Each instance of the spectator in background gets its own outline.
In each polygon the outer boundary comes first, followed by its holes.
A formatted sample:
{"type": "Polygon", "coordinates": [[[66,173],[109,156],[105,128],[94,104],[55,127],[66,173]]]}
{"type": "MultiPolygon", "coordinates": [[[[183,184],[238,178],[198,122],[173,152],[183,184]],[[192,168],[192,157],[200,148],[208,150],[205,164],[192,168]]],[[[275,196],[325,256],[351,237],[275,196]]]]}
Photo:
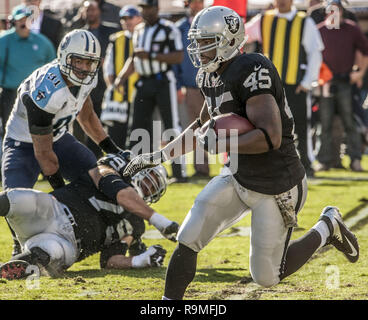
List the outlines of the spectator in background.
{"type": "MultiPolygon", "coordinates": [[[[114,28],[120,28],[120,19],[119,15],[120,7],[117,6],[107,1],[103,0],[96,0],[101,13],[100,16],[101,22],[105,23],[104,24],[114,28]]],[[[67,27],[70,29],[82,28],[87,22],[84,12],[83,4],[74,14],[71,14],[72,18],[71,21],[67,22],[67,27]]]]}
{"type": "MultiPolygon", "coordinates": [[[[184,59],[180,65],[174,65],[174,70],[177,78],[178,96],[178,104],[185,104],[187,123],[183,123],[181,118],[181,123],[182,127],[187,127],[190,123],[194,122],[201,110],[204,102],[204,99],[199,89],[196,84],[196,77],[198,70],[193,65],[189,57],[186,49],[190,43],[188,39],[188,33],[193,19],[196,14],[204,8],[204,0],[185,0],[185,6],[190,8],[190,15],[179,20],[176,24],[181,33],[184,51],[184,59]]],[[[201,149],[201,155],[197,155],[194,150],[194,161],[195,177],[209,177],[208,154],[201,149]]]]}
{"type": "Polygon", "coordinates": [[[124,66],[129,57],[133,56],[133,49],[132,36],[135,26],[142,22],[142,19],[138,8],[132,5],[126,5],[120,10],[121,24],[123,30],[110,36],[110,42],[107,49],[103,68],[105,81],[107,86],[104,101],[102,105],[101,121],[107,125],[108,133],[120,148],[126,149],[126,140],[128,133],[128,126],[131,115],[132,105],[135,89],[135,84],[138,78],[138,74],[134,72],[124,84],[122,93],[114,88],[113,84],[117,76],[124,66]]]}
{"type": "Polygon", "coordinates": [[[7,30],[7,19],[4,17],[0,15],[0,34],[6,30],[7,30]]]}
{"type": "Polygon", "coordinates": [[[275,0],[275,10],[270,10],[261,15],[257,16],[246,24],[246,33],[249,37],[248,41],[257,41],[262,43],[262,52],[273,62],[277,69],[284,86],[287,100],[294,118],[297,143],[297,147],[304,167],[309,178],[314,177],[314,171],[311,164],[313,159],[313,153],[311,135],[311,101],[309,92],[312,88],[313,82],[317,81],[322,60],[321,52],[323,49],[323,44],[317,28],[313,20],[307,16],[305,12],[299,11],[293,5],[293,0],[275,0]]]}
{"type": "Polygon", "coordinates": [[[31,31],[35,33],[40,33],[44,35],[52,42],[54,47],[56,51],[61,40],[64,35],[64,31],[62,23],[57,19],[52,16],[41,9],[41,0],[23,0],[23,3],[28,6],[34,6],[38,9],[33,10],[32,18],[31,31]]]}
{"type": "Polygon", "coordinates": [[[23,80],[31,74],[34,70],[56,58],[56,53],[51,42],[43,35],[34,33],[29,29],[26,22],[32,12],[24,5],[19,5],[13,9],[11,17],[12,28],[6,31],[0,35],[0,87],[2,90],[0,97],[0,112],[2,120],[2,127],[5,132],[5,125],[9,116],[16,98],[18,87],[23,80]]]}
{"type": "Polygon", "coordinates": [[[356,124],[353,117],[352,98],[352,85],[355,84],[359,87],[362,83],[364,75],[368,65],[368,43],[359,27],[354,21],[344,18],[344,12],[342,4],[339,0],[334,0],[329,3],[335,6],[335,9],[329,10],[335,17],[327,19],[318,26],[325,46],[323,53],[323,62],[329,67],[333,74],[333,79],[322,87],[322,96],[320,100],[321,140],[321,147],[318,155],[318,159],[321,165],[321,170],[327,170],[331,168],[333,159],[331,150],[332,138],[332,120],[336,109],[341,118],[345,129],[347,140],[347,153],[351,159],[350,168],[354,171],[363,171],[361,165],[362,147],[356,124]],[[365,56],[362,60],[359,71],[352,71],[358,49],[365,56]],[[336,21],[336,12],[338,15],[339,23],[336,21]]]}
{"type": "MultiPolygon", "coordinates": [[[[116,32],[120,31],[120,27],[116,28],[105,24],[101,19],[101,11],[97,1],[92,0],[83,2],[86,25],[82,28],[91,32],[98,39],[101,46],[101,64],[103,65],[106,52],[109,41],[109,37],[116,32]]],[[[106,88],[106,86],[103,75],[103,68],[100,68],[98,72],[98,83],[91,93],[91,97],[95,112],[99,118],[101,114],[102,102],[106,88]]],[[[90,149],[94,152],[97,158],[102,156],[100,148],[88,137],[84,134],[82,134],[80,129],[76,127],[76,135],[78,139],[82,140],[87,146],[90,149]]],[[[74,125],[79,126],[79,123],[74,125]]]]}
{"type": "MultiPolygon", "coordinates": [[[[310,0],[309,3],[309,7],[307,11],[307,14],[314,20],[316,24],[318,24],[324,21],[326,17],[327,13],[326,12],[326,5],[324,1],[322,0],[310,0]]],[[[341,4],[343,12],[343,16],[345,19],[349,19],[358,22],[358,20],[355,14],[347,9],[343,7],[341,1],[337,1],[341,4]]],[[[346,2],[347,4],[347,1],[343,1],[346,2]]]]}
{"type": "MultiPolygon", "coordinates": [[[[136,71],[139,75],[139,79],[137,82],[137,91],[134,101],[134,111],[132,123],[132,132],[136,129],[142,129],[147,130],[150,134],[150,146],[142,146],[156,149],[154,144],[158,142],[153,140],[153,113],[156,106],[158,107],[165,129],[174,129],[176,134],[181,133],[177,107],[177,100],[176,79],[171,66],[182,62],[183,56],[183,47],[180,32],[173,22],[159,17],[159,5],[158,0],[140,0],[139,4],[144,22],[136,27],[133,34],[133,43],[134,51],[133,58],[128,61],[126,65],[119,74],[115,81],[116,86],[121,88],[127,79],[136,71]]],[[[170,182],[187,182],[185,159],[184,157],[172,163],[173,178],[170,182]]],[[[131,142],[131,149],[138,143],[131,142]]]]}

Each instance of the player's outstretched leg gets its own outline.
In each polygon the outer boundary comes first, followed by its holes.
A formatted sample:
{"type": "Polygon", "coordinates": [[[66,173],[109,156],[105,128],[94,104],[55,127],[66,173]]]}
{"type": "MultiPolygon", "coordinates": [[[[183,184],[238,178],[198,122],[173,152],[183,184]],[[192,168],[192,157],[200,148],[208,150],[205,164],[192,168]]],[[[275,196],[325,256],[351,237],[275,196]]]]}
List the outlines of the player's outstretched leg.
{"type": "Polygon", "coordinates": [[[357,239],[344,223],[338,208],[332,206],[328,206],[322,210],[320,218],[310,231],[300,238],[291,242],[288,248],[284,266],[283,267],[280,274],[280,280],[295,272],[307,262],[313,254],[323,246],[331,244],[345,255],[350,262],[356,262],[359,257],[359,247],[357,239]]]}

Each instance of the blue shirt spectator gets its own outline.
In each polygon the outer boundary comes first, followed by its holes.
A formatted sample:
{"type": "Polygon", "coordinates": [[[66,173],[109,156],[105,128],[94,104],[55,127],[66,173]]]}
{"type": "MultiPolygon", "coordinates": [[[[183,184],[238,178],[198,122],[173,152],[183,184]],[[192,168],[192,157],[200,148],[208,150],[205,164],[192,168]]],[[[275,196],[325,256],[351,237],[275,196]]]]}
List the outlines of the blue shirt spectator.
{"type": "Polygon", "coordinates": [[[0,88],[2,88],[0,95],[0,114],[3,131],[16,98],[17,89],[21,82],[26,78],[36,69],[42,66],[56,58],[56,52],[50,40],[43,35],[32,33],[29,28],[28,19],[32,12],[26,5],[20,5],[13,8],[11,19],[13,27],[0,35],[0,88]]]}
{"type": "Polygon", "coordinates": [[[56,52],[51,42],[43,35],[30,32],[28,37],[22,38],[16,31],[15,26],[9,30],[0,35],[0,77],[3,81],[0,80],[0,86],[4,88],[13,89],[17,89],[20,83],[36,69],[56,58],[56,52]]]}
{"type": "Polygon", "coordinates": [[[194,67],[188,55],[187,48],[190,43],[188,39],[188,32],[190,28],[192,17],[185,17],[176,22],[176,24],[181,33],[184,51],[184,58],[181,64],[174,66],[174,71],[177,78],[177,88],[186,87],[197,87],[195,79],[198,71],[198,69],[194,67]]]}

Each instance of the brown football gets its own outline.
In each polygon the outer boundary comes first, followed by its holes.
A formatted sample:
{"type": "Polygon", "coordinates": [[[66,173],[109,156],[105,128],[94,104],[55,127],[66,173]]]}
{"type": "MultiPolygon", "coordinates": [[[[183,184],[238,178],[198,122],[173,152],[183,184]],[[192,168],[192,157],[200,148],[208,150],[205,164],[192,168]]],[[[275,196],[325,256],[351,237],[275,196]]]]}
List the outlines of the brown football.
{"type": "MultiPolygon", "coordinates": [[[[220,130],[226,130],[226,136],[236,135],[240,135],[248,132],[255,129],[255,126],[249,121],[245,118],[234,113],[229,113],[225,114],[219,115],[213,118],[215,121],[214,129],[217,136],[220,130]],[[230,131],[230,129],[236,129],[237,131],[230,131]]],[[[211,120],[209,120],[202,126],[201,131],[203,133],[206,131],[211,120]]],[[[225,133],[221,133],[222,136],[225,133]]]]}

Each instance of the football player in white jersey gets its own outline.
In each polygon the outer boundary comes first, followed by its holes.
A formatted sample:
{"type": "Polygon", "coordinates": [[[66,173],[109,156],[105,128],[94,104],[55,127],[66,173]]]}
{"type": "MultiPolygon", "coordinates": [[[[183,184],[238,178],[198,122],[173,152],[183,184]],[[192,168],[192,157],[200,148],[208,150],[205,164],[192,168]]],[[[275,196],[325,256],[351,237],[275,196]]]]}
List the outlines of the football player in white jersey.
{"type": "Polygon", "coordinates": [[[88,148],[77,141],[67,130],[76,118],[86,134],[107,153],[117,153],[121,151],[106,134],[95,112],[89,94],[97,84],[97,74],[101,61],[101,50],[99,42],[93,34],[85,30],[75,30],[65,35],[59,46],[57,59],[34,71],[19,87],[16,101],[6,127],[6,134],[4,138],[2,164],[2,180],[4,189],[21,187],[26,188],[33,188],[41,171],[54,189],[64,185],[64,179],[71,180],[77,178],[81,173],[87,171],[96,166],[96,157],[88,148]]]}

